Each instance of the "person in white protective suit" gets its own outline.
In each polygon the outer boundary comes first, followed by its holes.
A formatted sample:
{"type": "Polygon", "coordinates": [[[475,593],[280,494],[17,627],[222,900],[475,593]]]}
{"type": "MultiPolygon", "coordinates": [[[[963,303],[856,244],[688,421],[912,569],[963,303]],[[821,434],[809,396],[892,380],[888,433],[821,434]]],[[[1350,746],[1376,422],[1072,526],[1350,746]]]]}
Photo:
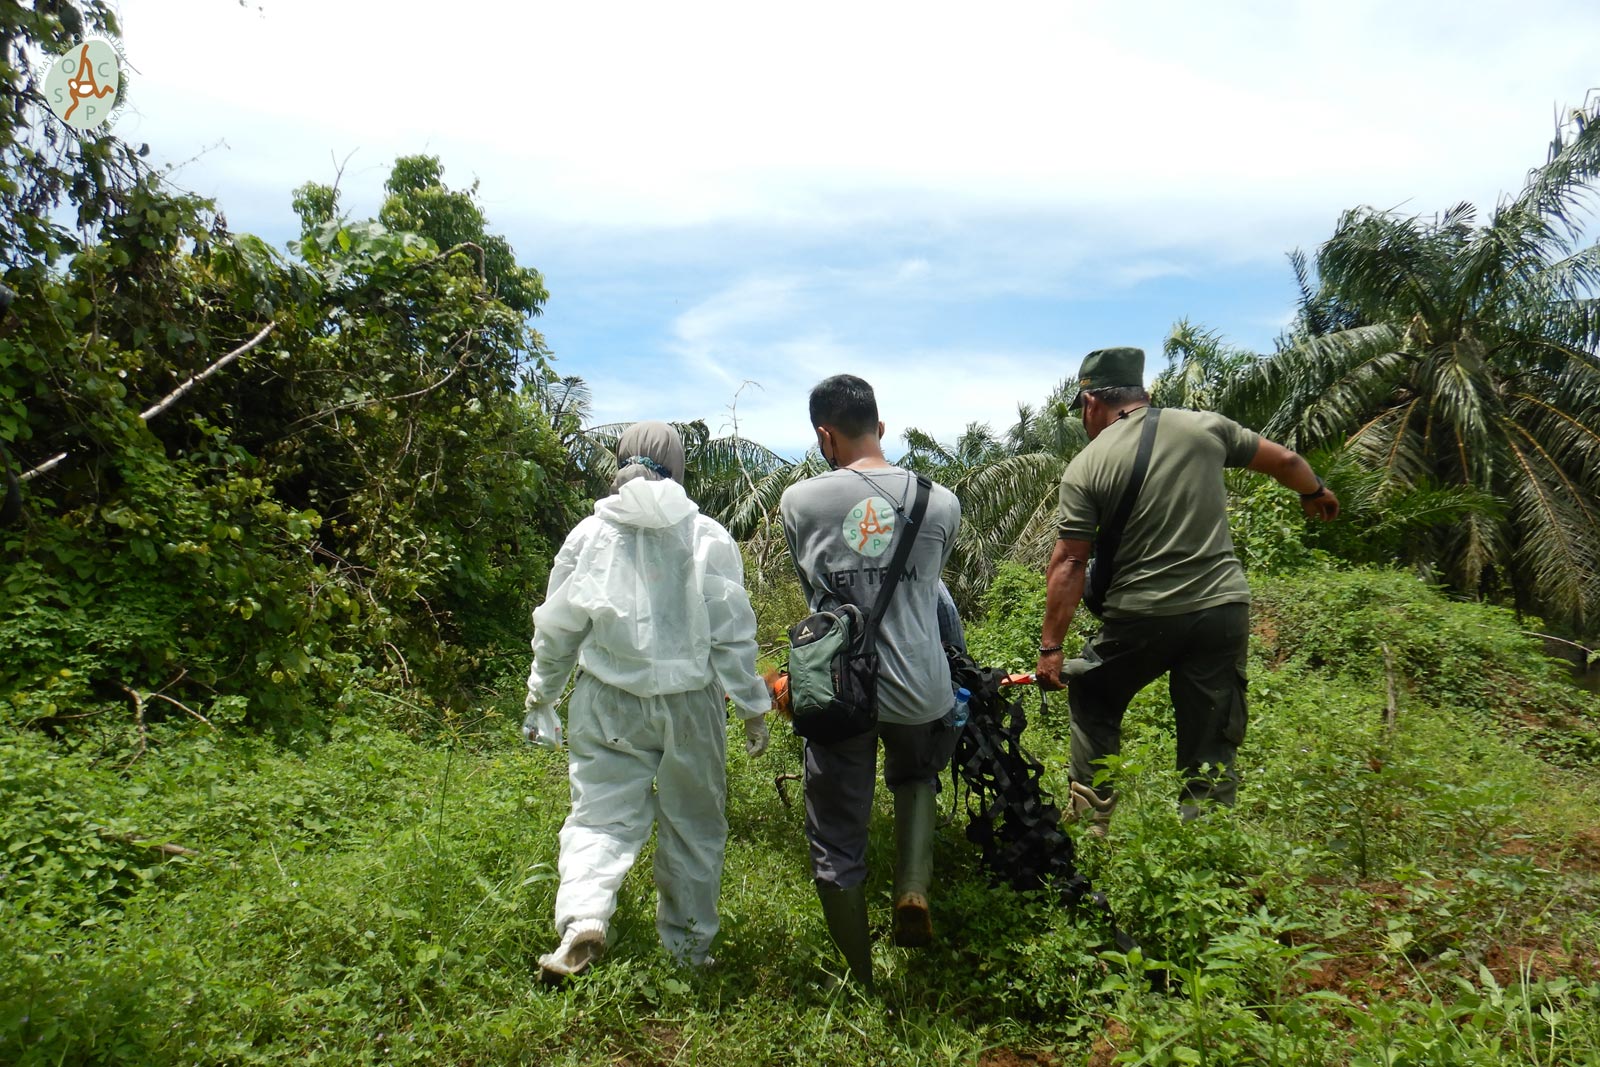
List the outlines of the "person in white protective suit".
{"type": "Polygon", "coordinates": [[[539,960],[543,977],[553,981],[582,971],[603,952],[620,884],[656,825],[657,930],[664,946],[680,963],[703,965],[719,925],[718,903],[727,829],[725,814],[726,702],[730,698],[744,724],[747,753],[754,758],[767,748],[768,689],[756,672],[756,620],[743,584],[743,565],[738,546],[720,524],[700,512],[683,490],[684,452],[678,433],[664,422],[640,422],[620,436],[615,490],[569,533],[552,566],[545,600],[534,612],[533,664],[528,683],[524,737],[535,744],[559,749],[562,734],[556,706],[576,663],[582,668],[567,707],[571,810],[560,833],[559,885],[554,908],[560,946],[539,960]]]}

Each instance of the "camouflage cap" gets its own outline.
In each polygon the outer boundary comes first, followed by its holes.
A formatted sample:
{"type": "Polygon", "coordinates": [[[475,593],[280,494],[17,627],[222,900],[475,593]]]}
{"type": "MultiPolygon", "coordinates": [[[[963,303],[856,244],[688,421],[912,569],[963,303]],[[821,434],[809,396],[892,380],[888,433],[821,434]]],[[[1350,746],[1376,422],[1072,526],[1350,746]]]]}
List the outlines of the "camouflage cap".
{"type": "Polygon", "coordinates": [[[1093,351],[1084,358],[1078,372],[1078,390],[1071,399],[1070,408],[1075,409],[1082,405],[1084,391],[1121,387],[1143,387],[1144,353],[1142,349],[1131,347],[1115,347],[1093,351]]]}

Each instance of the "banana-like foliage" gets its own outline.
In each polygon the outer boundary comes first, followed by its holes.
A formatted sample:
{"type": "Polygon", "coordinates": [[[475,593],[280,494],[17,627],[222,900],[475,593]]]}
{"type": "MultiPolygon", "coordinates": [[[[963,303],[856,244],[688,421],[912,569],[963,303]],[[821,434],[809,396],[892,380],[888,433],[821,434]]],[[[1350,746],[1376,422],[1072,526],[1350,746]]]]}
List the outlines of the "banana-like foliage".
{"type": "Polygon", "coordinates": [[[1495,505],[1475,507],[1449,526],[1436,545],[1442,574],[1464,592],[1509,591],[1518,606],[1582,628],[1600,619],[1600,247],[1581,245],[1580,210],[1591,205],[1600,173],[1600,98],[1555,137],[1547,163],[1533,172],[1519,195],[1502,200],[1485,225],[1467,203],[1431,219],[1363,209],[1347,212],[1315,257],[1315,285],[1297,261],[1302,297],[1299,318],[1276,352],[1236,374],[1220,399],[1223,408],[1297,450],[1342,445],[1361,467],[1379,476],[1374,490],[1391,500],[1416,487],[1459,488],[1495,505]]]}
{"type": "Polygon", "coordinates": [[[955,492],[962,505],[962,523],[944,577],[962,610],[974,610],[1001,562],[1014,561],[1042,568],[1056,535],[1055,513],[1060,481],[1070,459],[1088,442],[1080,417],[1068,405],[1077,383],[1071,379],[1061,382],[1039,409],[1019,404],[1018,419],[1001,439],[985,424],[971,424],[950,446],[913,427],[906,432],[908,451],[899,464],[928,475],[955,492]]]}
{"type": "Polygon", "coordinates": [[[1218,332],[1205,330],[1186,319],[1180,319],[1173,327],[1162,348],[1169,364],[1156,378],[1150,389],[1152,404],[1161,407],[1177,407],[1204,410],[1216,410],[1221,396],[1230,381],[1254,361],[1254,355],[1246,350],[1226,345],[1218,332]]]}

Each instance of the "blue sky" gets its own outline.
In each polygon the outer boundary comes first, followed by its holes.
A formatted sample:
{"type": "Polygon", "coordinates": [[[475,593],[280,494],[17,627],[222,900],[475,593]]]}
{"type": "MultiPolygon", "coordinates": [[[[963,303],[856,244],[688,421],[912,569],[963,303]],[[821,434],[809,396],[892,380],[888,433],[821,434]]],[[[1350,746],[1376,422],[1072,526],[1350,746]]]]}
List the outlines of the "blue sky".
{"type": "Polygon", "coordinates": [[[487,1],[455,8],[410,0],[123,0],[121,10],[132,85],[116,128],[174,168],[175,183],[218,200],[233,227],[282,243],[295,233],[289,193],[300,181],[340,179],[347,209],[371,215],[393,157],[422,150],[441,156],[452,185],[476,181],[492,224],[546,279],[552,298],[539,324],[563,372],[591,382],[597,421],[699,417],[792,454],[809,444],[804,395],[824,375],[850,370],[876,384],[893,454],[907,424],[950,440],[971,420],[1006,428],[1020,401],[1038,401],[1094,347],[1135,343],[1150,352],[1152,375],[1171,324],[1185,316],[1248,348],[1268,349],[1294,305],[1288,250],[1315,248],[1343,210],[1363,203],[1429,214],[1466,199],[1487,208],[1544,157],[1557,105],[1577,105],[1600,80],[1600,6],[1589,3],[1070,3],[817,2],[784,6],[729,2],[534,4],[487,1]]]}

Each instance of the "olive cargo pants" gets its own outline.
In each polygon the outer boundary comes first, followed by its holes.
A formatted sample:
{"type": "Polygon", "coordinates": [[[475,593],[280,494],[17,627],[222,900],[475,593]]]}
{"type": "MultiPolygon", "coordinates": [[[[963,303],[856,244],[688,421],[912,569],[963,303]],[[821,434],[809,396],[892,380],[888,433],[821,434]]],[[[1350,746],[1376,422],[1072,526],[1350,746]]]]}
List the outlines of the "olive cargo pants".
{"type": "MultiPolygon", "coordinates": [[[[1071,779],[1092,786],[1099,759],[1120,753],[1121,724],[1130,701],[1146,685],[1166,673],[1176,722],[1178,769],[1187,775],[1181,802],[1186,818],[1198,813],[1197,800],[1233,804],[1239,779],[1233,763],[1246,729],[1246,677],[1249,630],[1249,604],[1229,603],[1185,614],[1109,620],[1089,641],[1082,656],[1093,665],[1070,684],[1071,734],[1071,779]]],[[[1113,795],[1110,783],[1093,786],[1103,798],[1113,795]]]]}

